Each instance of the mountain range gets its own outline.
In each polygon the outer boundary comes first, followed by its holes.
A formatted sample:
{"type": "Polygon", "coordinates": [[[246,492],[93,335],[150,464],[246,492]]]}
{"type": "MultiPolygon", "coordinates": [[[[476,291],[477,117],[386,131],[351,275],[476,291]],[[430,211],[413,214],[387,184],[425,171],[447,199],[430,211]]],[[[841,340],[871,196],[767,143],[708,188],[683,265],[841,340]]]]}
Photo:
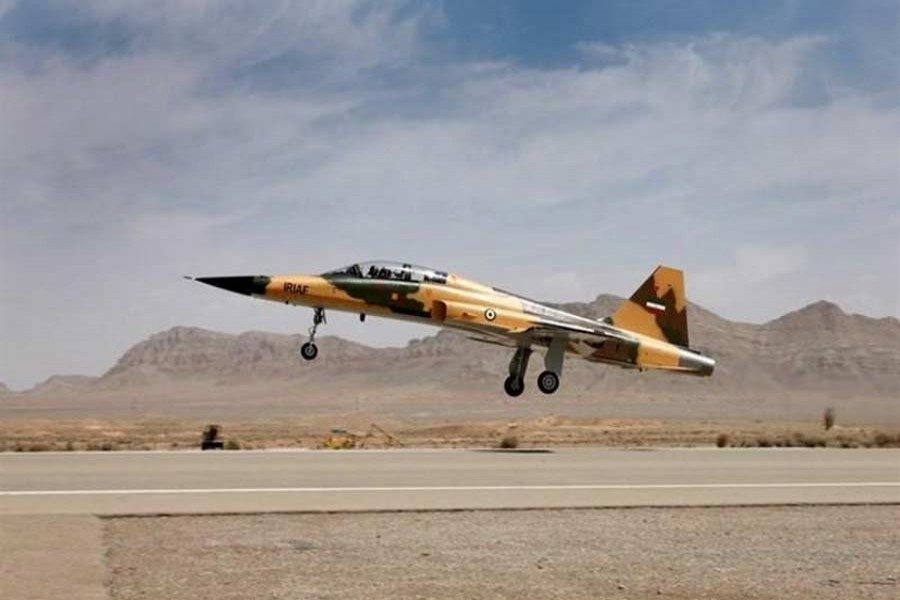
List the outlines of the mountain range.
{"type": "MultiPolygon", "coordinates": [[[[252,331],[236,335],[190,327],[174,327],[135,344],[101,377],[56,375],[24,392],[14,393],[0,384],[0,407],[114,411],[118,408],[155,413],[192,409],[242,411],[248,415],[339,412],[360,408],[402,416],[473,416],[510,411],[532,413],[548,412],[672,418],[809,418],[828,406],[861,421],[900,420],[900,322],[894,318],[873,318],[845,312],[835,304],[820,301],[760,325],[729,321],[693,304],[688,310],[692,345],[718,360],[713,378],[680,377],[664,373],[630,371],[568,359],[561,391],[552,397],[542,396],[531,380],[541,369],[541,356],[532,356],[527,395],[513,402],[502,391],[510,350],[472,341],[455,332],[441,331],[398,348],[374,348],[335,337],[319,337],[319,359],[308,364],[295,354],[305,336],[252,331]]],[[[603,294],[591,302],[563,304],[559,307],[584,316],[601,317],[611,313],[622,299],[603,294]]]]}

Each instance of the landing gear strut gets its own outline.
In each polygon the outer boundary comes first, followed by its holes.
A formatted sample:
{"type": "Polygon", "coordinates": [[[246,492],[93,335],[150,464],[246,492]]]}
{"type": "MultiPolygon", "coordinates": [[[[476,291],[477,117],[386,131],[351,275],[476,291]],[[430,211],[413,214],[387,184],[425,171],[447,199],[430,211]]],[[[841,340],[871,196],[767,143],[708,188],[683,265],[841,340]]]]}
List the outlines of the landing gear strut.
{"type": "Polygon", "coordinates": [[[314,307],[314,313],[313,326],[308,330],[309,336],[309,341],[303,344],[300,349],[300,354],[305,360],[310,361],[316,358],[318,353],[318,349],[315,343],[315,338],[318,326],[322,324],[326,323],[325,310],[321,307],[314,307]]]}
{"type": "Polygon", "coordinates": [[[512,397],[518,397],[524,392],[524,378],[532,350],[527,347],[519,347],[515,352],[509,364],[509,376],[504,383],[504,389],[507,394],[512,397]]]}
{"type": "Polygon", "coordinates": [[[547,352],[545,356],[545,370],[537,377],[538,388],[545,394],[551,394],[557,391],[560,385],[560,376],[562,370],[566,349],[568,342],[565,337],[554,337],[550,344],[547,352]]]}

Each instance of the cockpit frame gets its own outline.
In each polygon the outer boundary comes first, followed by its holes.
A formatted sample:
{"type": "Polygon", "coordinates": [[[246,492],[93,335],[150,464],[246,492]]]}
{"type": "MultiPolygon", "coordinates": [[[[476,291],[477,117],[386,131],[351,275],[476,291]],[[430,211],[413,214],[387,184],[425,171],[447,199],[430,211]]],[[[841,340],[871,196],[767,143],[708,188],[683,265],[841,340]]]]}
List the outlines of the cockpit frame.
{"type": "Polygon", "coordinates": [[[344,277],[356,279],[375,280],[402,281],[416,283],[423,283],[446,284],[448,277],[447,272],[412,264],[393,261],[384,261],[378,260],[358,263],[324,273],[322,277],[344,277]]]}

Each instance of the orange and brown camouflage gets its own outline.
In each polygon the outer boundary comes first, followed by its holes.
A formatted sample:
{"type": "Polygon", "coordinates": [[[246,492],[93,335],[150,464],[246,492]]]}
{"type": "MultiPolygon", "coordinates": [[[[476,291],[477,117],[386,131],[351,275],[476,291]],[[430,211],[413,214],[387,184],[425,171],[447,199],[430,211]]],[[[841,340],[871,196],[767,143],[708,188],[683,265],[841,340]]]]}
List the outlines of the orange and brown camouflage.
{"type": "Polygon", "coordinates": [[[545,370],[538,378],[539,389],[550,394],[558,387],[565,355],[575,355],[587,360],[635,369],[659,369],[687,374],[707,376],[712,374],[716,362],[689,347],[686,300],[683,272],[662,265],[610,316],[602,320],[586,318],[446,272],[404,263],[374,261],[355,264],[319,275],[300,275],[201,277],[195,280],[223,289],[267,300],[317,309],[310,340],[301,351],[305,359],[315,358],[317,351],[314,344],[316,327],[323,322],[325,309],[414,321],[463,331],[476,340],[516,348],[505,387],[508,394],[516,396],[524,389],[523,379],[532,349],[545,348],[545,370]]]}

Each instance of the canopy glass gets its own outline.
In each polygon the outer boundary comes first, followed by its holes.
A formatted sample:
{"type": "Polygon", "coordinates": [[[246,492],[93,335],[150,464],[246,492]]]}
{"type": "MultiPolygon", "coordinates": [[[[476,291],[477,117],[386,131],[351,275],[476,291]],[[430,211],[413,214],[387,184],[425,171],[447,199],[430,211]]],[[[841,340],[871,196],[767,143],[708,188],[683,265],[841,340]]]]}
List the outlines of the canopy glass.
{"type": "Polygon", "coordinates": [[[338,276],[365,279],[376,279],[425,283],[437,283],[442,284],[446,283],[448,275],[446,272],[412,264],[389,261],[368,261],[329,271],[322,275],[327,276],[338,276]]]}

